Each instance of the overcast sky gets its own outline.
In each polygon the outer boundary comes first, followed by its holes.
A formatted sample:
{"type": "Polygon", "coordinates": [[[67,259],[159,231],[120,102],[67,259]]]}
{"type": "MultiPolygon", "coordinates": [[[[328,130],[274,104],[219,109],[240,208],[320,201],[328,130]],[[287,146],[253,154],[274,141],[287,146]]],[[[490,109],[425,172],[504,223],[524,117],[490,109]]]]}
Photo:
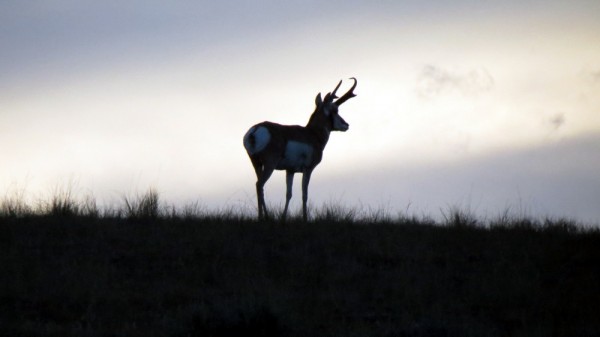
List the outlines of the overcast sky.
{"type": "MultiPolygon", "coordinates": [[[[468,209],[479,215],[492,217],[508,209],[537,215],[564,216],[600,223],[600,2],[596,1],[265,1],[7,1],[0,2],[0,191],[9,194],[23,188],[33,199],[51,194],[56,187],[74,180],[79,194],[92,194],[103,204],[154,187],[172,204],[199,201],[209,207],[254,207],[254,173],[241,142],[250,125],[266,120],[287,124],[305,124],[314,108],[314,95],[331,91],[340,79],[358,77],[357,95],[339,110],[350,126],[349,132],[332,134],[322,162],[312,175],[310,201],[315,207],[327,202],[436,216],[453,205],[468,209]]],[[[265,190],[268,202],[278,206],[284,201],[284,173],[273,175],[265,190]]],[[[299,208],[300,188],[297,178],[292,207],[299,208]]]]}

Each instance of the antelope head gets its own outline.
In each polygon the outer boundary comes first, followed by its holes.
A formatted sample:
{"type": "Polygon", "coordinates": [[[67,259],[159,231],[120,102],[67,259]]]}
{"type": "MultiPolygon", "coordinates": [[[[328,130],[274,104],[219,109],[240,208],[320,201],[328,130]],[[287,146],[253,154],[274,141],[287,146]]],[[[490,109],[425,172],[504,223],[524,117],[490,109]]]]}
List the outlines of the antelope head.
{"type": "Polygon", "coordinates": [[[321,111],[326,118],[329,125],[329,129],[332,131],[340,131],[344,132],[348,130],[349,124],[339,115],[338,110],[339,106],[349,99],[356,96],[353,92],[357,84],[357,80],[353,77],[350,79],[354,80],[354,84],[345,94],[338,98],[335,94],[341,85],[342,81],[341,79],[333,91],[325,95],[324,99],[321,98],[321,93],[318,94],[315,100],[316,107],[316,111],[321,111]]]}

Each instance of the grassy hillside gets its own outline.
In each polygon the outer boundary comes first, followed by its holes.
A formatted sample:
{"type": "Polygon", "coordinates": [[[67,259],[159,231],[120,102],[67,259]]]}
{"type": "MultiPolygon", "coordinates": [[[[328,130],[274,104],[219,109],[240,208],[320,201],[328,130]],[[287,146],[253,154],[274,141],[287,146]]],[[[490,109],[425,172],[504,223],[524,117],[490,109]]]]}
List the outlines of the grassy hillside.
{"type": "Polygon", "coordinates": [[[60,211],[15,215],[5,211],[0,218],[0,335],[21,336],[433,336],[600,336],[600,232],[581,229],[569,221],[508,218],[482,223],[459,212],[450,213],[444,224],[425,219],[396,218],[374,215],[362,218],[353,213],[326,208],[317,213],[312,222],[258,222],[245,216],[228,214],[180,215],[151,212],[155,207],[130,202],[130,212],[101,216],[93,212],[60,211]]]}

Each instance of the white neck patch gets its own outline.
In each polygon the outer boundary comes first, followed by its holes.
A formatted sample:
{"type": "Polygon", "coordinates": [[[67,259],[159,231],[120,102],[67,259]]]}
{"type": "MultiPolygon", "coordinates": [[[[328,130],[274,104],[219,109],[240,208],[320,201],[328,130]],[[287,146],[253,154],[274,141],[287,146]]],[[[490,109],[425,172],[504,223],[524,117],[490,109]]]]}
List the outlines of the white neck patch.
{"type": "Polygon", "coordinates": [[[307,168],[312,164],[314,148],[308,144],[300,142],[294,141],[288,141],[285,151],[284,157],[279,163],[277,168],[284,170],[292,170],[296,172],[299,172],[307,168]]]}

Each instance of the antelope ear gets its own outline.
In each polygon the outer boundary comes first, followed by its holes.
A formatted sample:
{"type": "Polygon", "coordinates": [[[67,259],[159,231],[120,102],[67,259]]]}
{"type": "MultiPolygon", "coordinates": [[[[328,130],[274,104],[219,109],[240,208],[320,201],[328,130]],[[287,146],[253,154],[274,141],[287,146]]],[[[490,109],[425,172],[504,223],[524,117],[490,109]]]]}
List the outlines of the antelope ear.
{"type": "Polygon", "coordinates": [[[315,102],[316,106],[320,106],[322,103],[323,102],[321,97],[321,93],[318,93],[318,94],[315,99],[315,102]]]}

